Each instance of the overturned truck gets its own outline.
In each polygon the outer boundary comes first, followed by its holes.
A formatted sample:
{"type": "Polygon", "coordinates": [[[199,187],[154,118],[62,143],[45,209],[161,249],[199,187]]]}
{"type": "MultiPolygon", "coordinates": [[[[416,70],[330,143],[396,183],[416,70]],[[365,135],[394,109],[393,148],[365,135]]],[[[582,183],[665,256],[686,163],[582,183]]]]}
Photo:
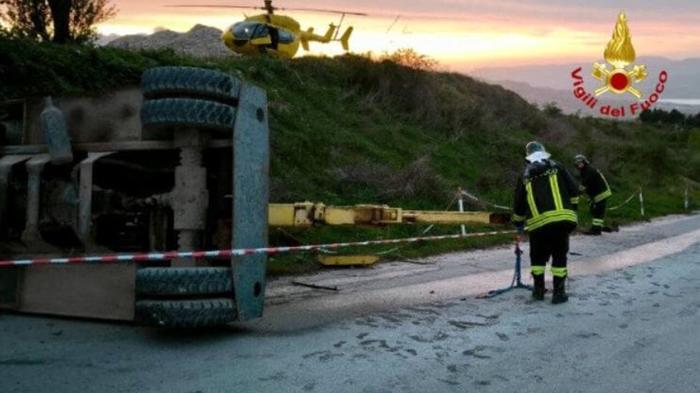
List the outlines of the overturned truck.
{"type": "MultiPolygon", "coordinates": [[[[13,259],[145,251],[254,248],[267,246],[269,142],[266,92],[227,74],[211,70],[183,67],[161,67],[145,71],[140,87],[127,87],[100,97],[14,100],[0,103],[0,259],[13,259]]],[[[177,260],[142,267],[135,264],[36,266],[0,269],[0,307],[24,312],[141,322],[161,326],[189,327],[210,326],[260,317],[263,310],[266,255],[256,254],[209,261],[177,260]]]]}

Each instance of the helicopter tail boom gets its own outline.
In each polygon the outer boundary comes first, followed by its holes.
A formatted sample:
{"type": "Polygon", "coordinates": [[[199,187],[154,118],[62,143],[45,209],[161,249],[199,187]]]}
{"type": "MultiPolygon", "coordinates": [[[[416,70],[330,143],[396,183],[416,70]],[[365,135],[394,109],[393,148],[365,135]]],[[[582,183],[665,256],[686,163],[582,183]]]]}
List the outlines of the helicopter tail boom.
{"type": "Polygon", "coordinates": [[[323,37],[314,33],[313,27],[311,27],[306,31],[302,32],[300,39],[303,48],[307,51],[309,50],[309,42],[316,42],[327,43],[332,41],[333,35],[336,31],[337,27],[333,24],[331,24],[323,37]]]}

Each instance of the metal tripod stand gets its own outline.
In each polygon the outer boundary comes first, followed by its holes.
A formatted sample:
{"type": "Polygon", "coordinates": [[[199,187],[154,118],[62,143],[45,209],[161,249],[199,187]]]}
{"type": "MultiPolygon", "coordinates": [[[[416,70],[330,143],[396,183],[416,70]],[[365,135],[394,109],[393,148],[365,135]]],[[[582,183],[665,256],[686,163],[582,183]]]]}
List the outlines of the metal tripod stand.
{"type": "Polygon", "coordinates": [[[522,263],[522,256],[523,252],[520,247],[521,238],[519,234],[517,237],[516,235],[515,250],[515,265],[513,278],[511,282],[510,286],[504,288],[492,290],[483,295],[479,296],[479,298],[491,298],[510,291],[517,288],[521,288],[525,289],[532,290],[532,286],[524,284],[522,281],[521,267],[522,263]]]}

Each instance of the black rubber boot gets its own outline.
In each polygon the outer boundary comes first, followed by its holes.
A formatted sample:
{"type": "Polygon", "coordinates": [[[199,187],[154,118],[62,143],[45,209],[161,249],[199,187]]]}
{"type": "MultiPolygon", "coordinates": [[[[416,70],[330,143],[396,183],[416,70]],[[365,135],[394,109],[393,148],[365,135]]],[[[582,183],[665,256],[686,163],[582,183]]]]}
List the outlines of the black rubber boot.
{"type": "Polygon", "coordinates": [[[596,236],[600,236],[602,232],[602,228],[599,226],[592,226],[590,230],[583,232],[583,234],[588,235],[596,236]]]}
{"type": "Polygon", "coordinates": [[[532,292],[532,298],[535,300],[540,301],[544,300],[545,290],[544,274],[537,274],[539,275],[532,274],[534,286],[532,292]]]}
{"type": "Polygon", "coordinates": [[[559,304],[564,303],[568,301],[568,296],[566,293],[565,287],[566,277],[558,277],[554,276],[553,279],[553,289],[552,304],[559,304]]]}

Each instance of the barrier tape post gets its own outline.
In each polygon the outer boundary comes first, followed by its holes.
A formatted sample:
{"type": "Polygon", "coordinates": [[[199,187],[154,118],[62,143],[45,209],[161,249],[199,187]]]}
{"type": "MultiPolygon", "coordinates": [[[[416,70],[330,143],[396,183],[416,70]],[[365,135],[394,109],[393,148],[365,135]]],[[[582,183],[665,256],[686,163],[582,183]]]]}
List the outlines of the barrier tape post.
{"type": "MultiPolygon", "coordinates": [[[[460,187],[458,190],[459,196],[458,203],[458,207],[460,212],[464,212],[464,206],[463,191],[460,187]]],[[[463,223],[461,226],[461,235],[464,236],[468,233],[466,231],[466,227],[463,223]]]]}
{"type": "Polygon", "coordinates": [[[684,208],[686,211],[689,210],[689,194],[688,183],[686,180],[686,184],[684,198],[684,208]]]}
{"type": "Polygon", "coordinates": [[[257,254],[274,254],[294,252],[317,251],[324,249],[331,249],[388,244],[411,243],[422,241],[431,241],[478,237],[482,237],[516,233],[512,231],[497,231],[451,235],[446,235],[383,240],[374,240],[355,242],[336,243],[298,246],[216,250],[202,251],[173,251],[132,254],[46,258],[7,260],[0,260],[0,268],[7,267],[39,265],[99,264],[104,263],[142,263],[152,261],[164,261],[178,258],[189,259],[205,259],[228,258],[232,256],[239,256],[257,254]]]}
{"type": "Polygon", "coordinates": [[[644,198],[643,195],[643,190],[640,186],[639,194],[640,210],[640,212],[642,217],[645,217],[644,198]]]}

